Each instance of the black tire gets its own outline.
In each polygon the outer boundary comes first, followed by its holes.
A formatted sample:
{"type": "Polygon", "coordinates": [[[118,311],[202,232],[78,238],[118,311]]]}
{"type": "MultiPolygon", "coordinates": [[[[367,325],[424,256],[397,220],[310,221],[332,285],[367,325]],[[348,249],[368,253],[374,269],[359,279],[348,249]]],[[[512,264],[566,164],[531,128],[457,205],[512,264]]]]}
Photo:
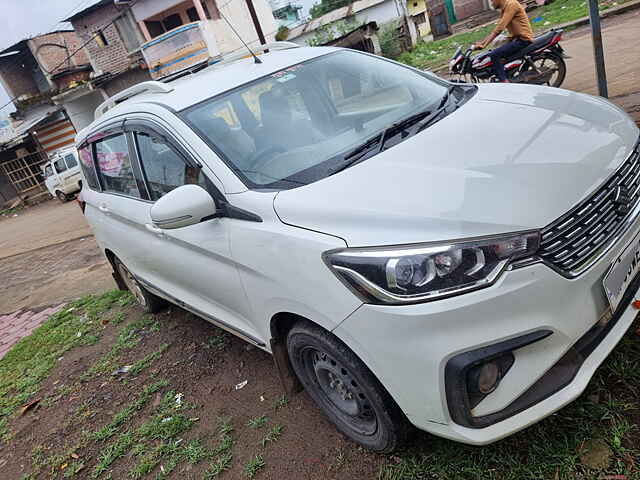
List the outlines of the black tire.
{"type": "Polygon", "coordinates": [[[61,191],[56,191],[56,195],[57,199],[63,203],[66,203],[68,200],[69,202],[69,197],[64,193],[61,191]]]}
{"type": "Polygon", "coordinates": [[[332,334],[310,323],[300,322],[291,329],[287,337],[287,347],[290,361],[296,374],[309,395],[328,418],[344,435],[368,449],[377,452],[388,453],[399,447],[405,440],[410,430],[407,419],[383,386],[367,367],[348,347],[332,334]]]}
{"type": "Polygon", "coordinates": [[[168,303],[167,301],[153,294],[144,288],[118,258],[114,258],[114,269],[116,273],[122,281],[122,283],[134,296],[140,305],[146,313],[155,313],[166,307],[168,303]]]}
{"type": "Polygon", "coordinates": [[[543,52],[543,53],[533,58],[533,61],[537,68],[549,68],[549,64],[554,65],[550,68],[555,68],[557,71],[552,76],[550,80],[546,85],[557,88],[561,86],[565,79],[566,75],[566,64],[563,58],[555,54],[547,52],[543,52]]]}

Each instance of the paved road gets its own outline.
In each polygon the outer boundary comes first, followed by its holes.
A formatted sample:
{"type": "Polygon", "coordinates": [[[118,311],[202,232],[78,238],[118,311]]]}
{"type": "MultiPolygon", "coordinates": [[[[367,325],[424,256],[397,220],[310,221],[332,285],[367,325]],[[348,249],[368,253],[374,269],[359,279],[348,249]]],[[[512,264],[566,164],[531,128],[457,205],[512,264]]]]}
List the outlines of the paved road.
{"type": "MultiPolygon", "coordinates": [[[[602,23],[603,27],[602,32],[610,98],[626,95],[640,91],[640,47],[638,43],[640,39],[640,10],[636,10],[605,19],[602,23]]],[[[594,94],[597,92],[592,40],[589,26],[587,25],[567,34],[562,44],[566,52],[572,58],[567,60],[568,72],[563,88],[594,94]]]]}

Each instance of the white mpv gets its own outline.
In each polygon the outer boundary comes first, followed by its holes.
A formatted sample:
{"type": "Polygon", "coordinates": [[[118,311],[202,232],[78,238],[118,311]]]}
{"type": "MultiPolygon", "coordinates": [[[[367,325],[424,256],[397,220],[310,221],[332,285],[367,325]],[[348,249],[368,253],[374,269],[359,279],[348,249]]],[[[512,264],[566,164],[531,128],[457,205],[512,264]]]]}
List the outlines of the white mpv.
{"type": "Polygon", "coordinates": [[[390,451],[402,441],[412,425],[437,435],[469,444],[487,444],[525,428],[577,398],[636,317],[633,300],[640,285],[640,164],[637,128],[625,113],[603,99],[557,89],[524,85],[456,85],[392,61],[359,52],[332,48],[295,48],[275,43],[260,59],[229,60],[168,83],[145,82],[119,94],[98,108],[96,121],[78,135],[87,217],[121,287],[130,289],[149,312],[168,301],[199,315],[274,355],[282,379],[290,390],[301,385],[340,431],[371,450],[390,451]]]}

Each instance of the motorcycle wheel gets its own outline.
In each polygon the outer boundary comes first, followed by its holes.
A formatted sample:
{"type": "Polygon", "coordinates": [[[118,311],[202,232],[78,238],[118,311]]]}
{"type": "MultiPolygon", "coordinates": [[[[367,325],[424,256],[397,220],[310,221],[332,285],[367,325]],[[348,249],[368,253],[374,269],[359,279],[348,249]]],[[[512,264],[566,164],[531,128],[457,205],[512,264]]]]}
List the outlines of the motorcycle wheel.
{"type": "Polygon", "coordinates": [[[533,58],[533,62],[536,68],[539,72],[544,72],[550,69],[554,70],[549,79],[545,84],[552,87],[560,87],[566,76],[566,64],[563,58],[551,53],[545,52],[540,55],[533,58]]]}

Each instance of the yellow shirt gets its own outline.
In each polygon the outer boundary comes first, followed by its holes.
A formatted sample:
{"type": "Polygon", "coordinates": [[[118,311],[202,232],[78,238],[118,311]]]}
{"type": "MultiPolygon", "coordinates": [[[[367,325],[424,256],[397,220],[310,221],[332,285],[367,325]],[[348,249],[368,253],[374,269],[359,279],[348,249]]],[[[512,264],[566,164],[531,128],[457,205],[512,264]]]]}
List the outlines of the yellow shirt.
{"type": "Polygon", "coordinates": [[[506,28],[513,39],[517,38],[531,42],[533,41],[533,34],[529,19],[524,8],[518,0],[502,0],[502,4],[499,8],[501,9],[501,16],[494,31],[495,33],[499,34],[506,28]]]}

